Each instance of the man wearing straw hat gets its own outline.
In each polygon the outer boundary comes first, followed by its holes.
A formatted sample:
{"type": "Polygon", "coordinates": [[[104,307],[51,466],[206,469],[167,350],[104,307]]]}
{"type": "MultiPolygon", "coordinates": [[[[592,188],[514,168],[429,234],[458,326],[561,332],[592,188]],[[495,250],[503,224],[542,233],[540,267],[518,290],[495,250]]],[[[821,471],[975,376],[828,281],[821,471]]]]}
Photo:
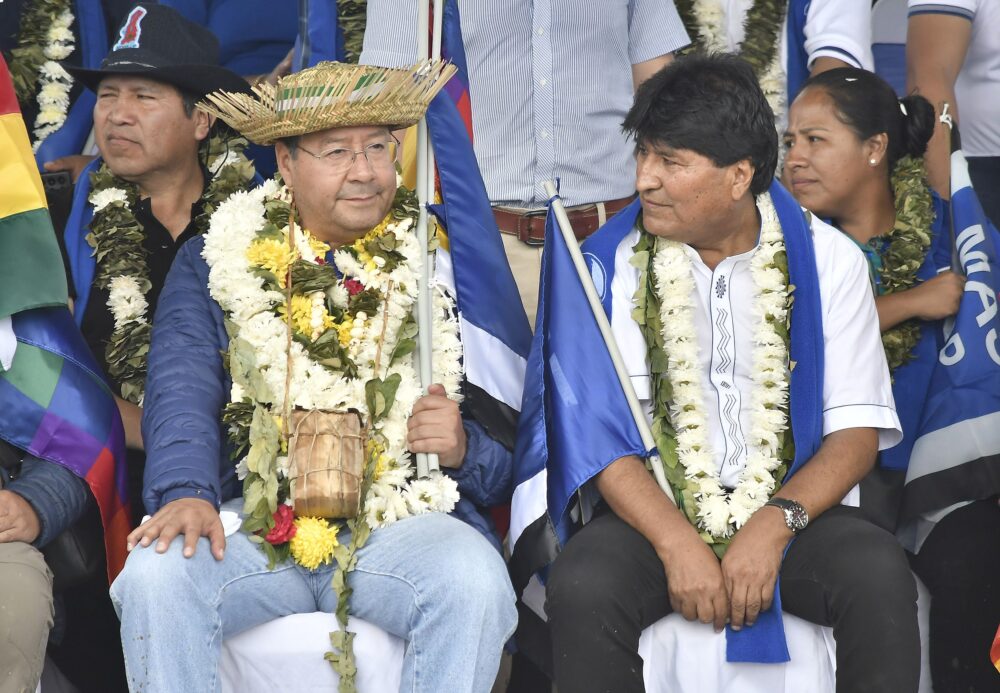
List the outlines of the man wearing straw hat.
{"type": "MultiPolygon", "coordinates": [[[[407,641],[401,691],[489,691],[516,618],[513,593],[489,522],[481,511],[510,491],[510,454],[458,409],[463,352],[450,297],[438,292],[433,299],[433,343],[434,383],[425,396],[416,374],[417,321],[414,314],[420,269],[428,254],[412,232],[418,209],[411,192],[397,188],[393,128],[414,124],[454,69],[436,62],[401,70],[323,63],[271,85],[255,86],[256,97],[218,92],[201,105],[258,144],[275,143],[281,180],[229,198],[212,216],[208,233],[182,247],[164,289],[153,335],[143,425],[148,457],[143,498],[153,517],[129,536],[131,554],[111,593],[120,614],[130,687],[134,690],[218,690],[216,672],[222,639],[282,615],[322,610],[336,613],[343,628],[349,612],[407,641]],[[436,453],[444,470],[417,477],[409,453],[436,453]]],[[[354,677],[351,636],[336,631],[330,658],[342,681],[354,677]]]]}

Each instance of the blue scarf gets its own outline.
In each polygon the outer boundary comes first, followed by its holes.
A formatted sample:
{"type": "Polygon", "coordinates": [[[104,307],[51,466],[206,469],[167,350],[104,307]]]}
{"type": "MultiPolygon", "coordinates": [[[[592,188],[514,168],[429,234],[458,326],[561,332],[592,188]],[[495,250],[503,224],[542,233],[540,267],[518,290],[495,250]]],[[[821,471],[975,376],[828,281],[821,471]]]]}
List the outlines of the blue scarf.
{"type": "MultiPolygon", "coordinates": [[[[794,287],[795,303],[791,314],[790,358],[796,364],[790,378],[790,419],[796,452],[786,476],[785,482],[814,456],[822,442],[822,404],[824,364],[823,329],[819,283],[810,225],[800,206],[778,182],[774,181],[769,190],[782,228],[788,260],[789,281],[794,287]]],[[[737,631],[727,628],[727,661],[734,662],[778,663],[790,661],[781,616],[780,583],[776,583],[772,609],[761,613],[753,626],[737,631]]],[[[640,201],[636,201],[616,215],[582,247],[606,313],[611,316],[611,284],[614,274],[616,252],[621,242],[634,228],[641,209],[640,201]]]]}
{"type": "Polygon", "coordinates": [[[64,241],[75,291],[74,310],[74,318],[78,327],[82,325],[96,269],[96,262],[93,249],[86,240],[86,236],[89,232],[88,227],[93,217],[93,208],[88,199],[91,191],[90,175],[100,167],[103,160],[99,157],[87,165],[75,184],[72,206],[64,232],[64,241]]]}

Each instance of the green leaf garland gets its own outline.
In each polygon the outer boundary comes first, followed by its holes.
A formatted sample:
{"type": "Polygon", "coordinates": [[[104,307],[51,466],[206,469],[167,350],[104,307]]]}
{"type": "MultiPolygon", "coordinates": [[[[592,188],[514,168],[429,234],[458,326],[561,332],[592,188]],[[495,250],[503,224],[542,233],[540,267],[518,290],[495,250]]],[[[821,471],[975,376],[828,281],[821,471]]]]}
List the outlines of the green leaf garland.
{"type": "MultiPolygon", "coordinates": [[[[117,187],[125,192],[126,202],[111,202],[94,214],[86,239],[93,249],[96,264],[95,285],[108,290],[113,279],[122,276],[135,277],[144,296],[151,288],[144,231],[133,211],[139,197],[137,186],[116,176],[103,162],[99,169],[91,174],[91,191],[98,192],[117,187]]],[[[109,376],[119,384],[122,398],[137,405],[142,401],[147,369],[147,359],[150,346],[151,328],[149,321],[132,320],[117,327],[110,336],[105,353],[109,376]]],[[[255,169],[242,153],[248,142],[242,138],[230,138],[227,144],[218,137],[211,137],[205,145],[209,171],[228,153],[227,162],[209,181],[201,200],[201,211],[193,220],[199,235],[207,230],[210,215],[222,201],[238,190],[246,190],[252,182],[255,169]]]]}

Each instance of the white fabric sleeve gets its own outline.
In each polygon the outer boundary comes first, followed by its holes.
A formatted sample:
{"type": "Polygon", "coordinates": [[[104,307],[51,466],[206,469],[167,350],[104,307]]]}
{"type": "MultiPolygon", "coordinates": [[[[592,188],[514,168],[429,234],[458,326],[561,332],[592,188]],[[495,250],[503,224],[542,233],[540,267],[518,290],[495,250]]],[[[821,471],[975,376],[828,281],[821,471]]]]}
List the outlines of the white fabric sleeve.
{"type": "Polygon", "coordinates": [[[410,0],[369,0],[367,4],[365,33],[363,47],[359,60],[360,64],[392,68],[409,67],[417,61],[417,3],[410,0]]]}
{"type": "Polygon", "coordinates": [[[630,0],[628,8],[629,24],[629,58],[632,65],[656,58],[678,50],[690,44],[690,40],[673,2],[664,0],[630,0]]]}
{"type": "Polygon", "coordinates": [[[891,447],[902,439],[902,431],[896,412],[866,260],[855,244],[840,232],[814,217],[812,222],[822,305],[824,343],[823,436],[839,430],[858,427],[878,429],[879,450],[891,447]]]}
{"type": "Polygon", "coordinates": [[[807,12],[805,28],[805,50],[808,55],[808,64],[810,68],[819,57],[830,57],[838,59],[856,67],[873,71],[874,63],[871,47],[871,0],[812,0],[807,12]]]}
{"type": "Polygon", "coordinates": [[[948,14],[963,17],[971,21],[973,20],[982,0],[908,0],[908,15],[931,13],[936,14],[948,14]]]}

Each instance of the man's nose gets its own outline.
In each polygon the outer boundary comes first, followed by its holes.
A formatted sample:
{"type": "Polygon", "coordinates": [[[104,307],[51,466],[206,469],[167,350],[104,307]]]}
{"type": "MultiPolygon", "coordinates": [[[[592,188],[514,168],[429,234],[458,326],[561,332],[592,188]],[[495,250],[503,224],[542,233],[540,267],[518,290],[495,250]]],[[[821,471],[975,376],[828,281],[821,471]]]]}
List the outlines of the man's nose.
{"type": "Polygon", "coordinates": [[[135,105],[132,99],[118,97],[114,99],[109,108],[108,115],[112,123],[119,124],[128,124],[134,122],[135,118],[135,105]]]}
{"type": "Polygon", "coordinates": [[[653,167],[646,159],[637,159],[636,168],[636,188],[638,192],[656,189],[661,186],[659,179],[654,173],[653,167]]]}
{"type": "Polygon", "coordinates": [[[348,180],[363,181],[369,181],[375,178],[374,168],[368,159],[365,152],[361,151],[355,153],[355,157],[353,162],[347,173],[348,180]]]}

